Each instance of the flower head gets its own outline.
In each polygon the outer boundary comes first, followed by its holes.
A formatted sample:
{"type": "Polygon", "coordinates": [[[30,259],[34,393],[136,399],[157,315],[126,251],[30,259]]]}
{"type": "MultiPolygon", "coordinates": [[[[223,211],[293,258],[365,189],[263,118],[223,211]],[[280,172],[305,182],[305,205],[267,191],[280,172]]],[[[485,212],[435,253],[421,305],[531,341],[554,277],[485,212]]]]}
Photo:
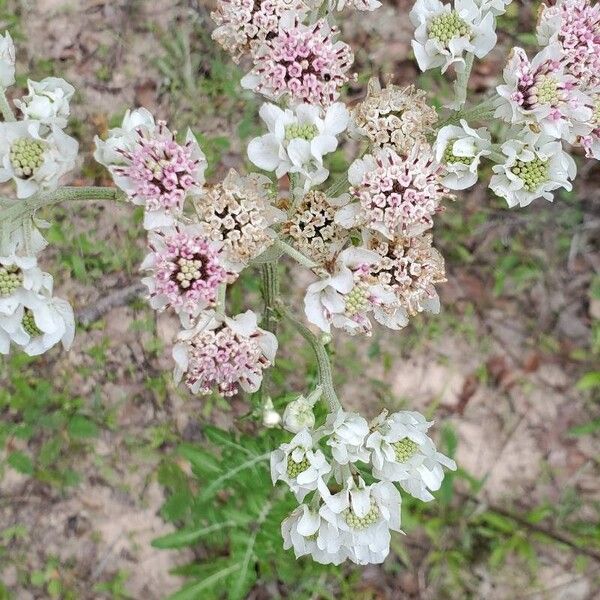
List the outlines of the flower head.
{"type": "Polygon", "coordinates": [[[282,232],[290,236],[294,241],[295,245],[300,251],[320,264],[328,264],[339,252],[349,238],[348,232],[335,221],[335,215],[341,205],[347,201],[345,197],[334,199],[328,198],[325,193],[318,191],[309,191],[294,208],[290,217],[282,226],[282,232]]]}
{"type": "Polygon", "coordinates": [[[301,0],[220,0],[215,11],[210,14],[212,18],[218,26],[213,32],[212,38],[220,44],[230,55],[237,64],[244,54],[254,54],[259,50],[260,46],[278,32],[281,17],[288,12],[301,17],[308,11],[307,5],[301,0]]]}
{"type": "Polygon", "coordinates": [[[336,31],[329,26],[326,20],[320,20],[311,26],[302,25],[294,15],[287,15],[281,18],[279,32],[264,43],[254,59],[254,68],[242,80],[242,86],[259,92],[271,99],[277,100],[281,98],[326,107],[337,100],[340,88],[348,81],[347,73],[353,61],[353,55],[349,46],[342,42],[333,40],[336,31]]]}
{"type": "Polygon", "coordinates": [[[434,148],[436,161],[444,165],[445,173],[442,182],[445,187],[454,190],[461,190],[472,186],[477,182],[479,165],[482,157],[491,154],[491,137],[486,128],[472,129],[465,120],[461,120],[461,126],[448,125],[439,130],[434,148]]]}
{"type": "Polygon", "coordinates": [[[10,315],[32,295],[42,293],[51,294],[53,285],[52,276],[41,271],[37,265],[37,261],[34,256],[26,257],[12,255],[12,256],[0,257],[0,314],[10,315]]]}
{"type": "Polygon", "coordinates": [[[263,104],[260,110],[260,116],[267,125],[269,133],[252,140],[248,147],[248,158],[258,167],[267,171],[274,171],[278,179],[288,173],[296,173],[302,176],[304,189],[308,189],[323,182],[327,179],[329,172],[323,165],[323,156],[334,151],[338,144],[336,136],[345,130],[348,122],[348,112],[342,103],[335,103],[325,110],[306,104],[301,104],[292,109],[283,110],[273,104],[263,104]]]}
{"type": "Polygon", "coordinates": [[[280,480],[285,482],[293,492],[298,500],[302,501],[309,492],[316,490],[324,475],[330,472],[331,468],[321,450],[315,449],[312,437],[308,430],[304,429],[297,433],[289,443],[283,444],[271,454],[271,476],[274,484],[280,480]]]}
{"type": "Polygon", "coordinates": [[[510,207],[518,205],[522,207],[529,205],[534,199],[542,197],[549,201],[553,200],[553,192],[561,187],[569,191],[572,189],[571,180],[576,176],[576,165],[572,157],[564,151],[560,142],[546,136],[537,134],[528,134],[520,139],[511,139],[502,145],[502,152],[506,158],[503,164],[495,165],[493,169],[494,173],[490,182],[490,188],[498,195],[505,198],[510,207]]]}
{"type": "Polygon", "coordinates": [[[57,188],[62,178],[75,167],[78,151],[78,141],[65,134],[56,124],[46,128],[38,121],[0,122],[0,182],[5,182],[12,179],[16,185],[18,198],[27,198],[40,191],[51,191],[57,188]]]}
{"type": "Polygon", "coordinates": [[[66,127],[68,118],[70,114],[70,101],[75,92],[75,88],[63,79],[54,77],[49,77],[37,82],[28,79],[28,95],[14,101],[15,105],[21,112],[25,119],[36,120],[46,125],[55,125],[61,128],[66,127]]]}
{"type": "Polygon", "coordinates": [[[188,130],[185,144],[181,145],[176,142],[174,134],[168,130],[165,123],[159,122],[155,129],[140,127],[136,130],[137,138],[129,148],[119,148],[124,164],[112,166],[111,170],[116,184],[125,191],[132,202],[145,207],[145,227],[149,229],[173,225],[175,217],[181,214],[186,197],[191,194],[200,194],[204,180],[204,172],[207,165],[205,157],[200,149],[192,132],[188,130]]]}
{"type": "Polygon", "coordinates": [[[204,197],[195,204],[200,220],[199,224],[207,238],[222,243],[224,255],[233,266],[240,269],[247,265],[249,261],[262,253],[272,244],[274,239],[271,225],[283,219],[285,214],[271,204],[272,198],[270,192],[273,183],[267,177],[254,173],[243,178],[232,169],[223,182],[207,189],[204,197]]]}
{"type": "Polygon", "coordinates": [[[331,447],[332,454],[335,461],[338,465],[345,465],[359,461],[367,462],[369,457],[369,452],[365,449],[364,444],[369,431],[369,427],[366,420],[357,413],[349,413],[340,408],[329,415],[323,430],[324,434],[329,436],[326,443],[331,447]]]}
{"type": "Polygon", "coordinates": [[[371,314],[380,323],[392,329],[399,329],[407,324],[406,312],[400,305],[396,296],[389,286],[382,285],[371,273],[372,266],[380,258],[377,253],[358,247],[349,247],[339,255],[334,266],[334,272],[309,286],[305,296],[305,311],[309,321],[329,334],[332,325],[351,334],[363,333],[369,335],[373,326],[369,318],[371,314]]]}
{"type": "Polygon", "coordinates": [[[469,52],[482,59],[496,45],[496,39],[494,15],[490,12],[485,12],[472,0],[455,0],[453,7],[438,0],[417,0],[410,14],[410,18],[416,29],[412,47],[421,71],[441,67],[443,74],[451,64],[460,71],[465,68],[464,54],[469,52]]]}
{"type": "Polygon", "coordinates": [[[586,151],[586,156],[595,158],[600,161],[600,93],[596,93],[592,98],[594,112],[590,121],[590,125],[593,130],[587,135],[583,136],[580,140],[582,145],[586,151]]]}
{"type": "Polygon", "coordinates": [[[398,154],[407,154],[416,145],[423,145],[437,120],[436,110],[427,104],[425,91],[415,89],[412,85],[404,88],[391,84],[382,89],[378,79],[373,77],[369,82],[367,97],[352,110],[352,122],[356,132],[367,137],[373,146],[381,148],[388,146],[392,147],[398,154]]]}
{"type": "Polygon", "coordinates": [[[588,0],[559,0],[552,6],[543,6],[538,23],[538,41],[543,45],[554,43],[558,44],[561,50],[560,60],[567,73],[574,77],[581,88],[593,89],[600,87],[600,5],[592,3],[588,0]]]}
{"type": "Polygon", "coordinates": [[[419,412],[401,411],[388,416],[385,412],[381,415],[366,441],[366,446],[372,453],[373,475],[379,479],[400,483],[401,487],[411,495],[424,501],[430,501],[435,497],[429,492],[439,490],[444,476],[443,467],[456,470],[456,463],[437,451],[433,441],[426,435],[433,422],[427,422],[419,412]]]}
{"type": "Polygon", "coordinates": [[[141,268],[150,271],[152,275],[142,280],[149,288],[151,306],[159,311],[171,306],[180,314],[187,324],[190,317],[195,317],[204,309],[215,306],[219,286],[233,282],[237,276],[224,265],[220,244],[206,239],[202,234],[198,226],[178,227],[160,233],[150,232],[149,244],[152,251],[145,259],[141,268]]]}
{"type": "Polygon", "coordinates": [[[409,315],[413,315],[424,310],[437,314],[440,310],[440,303],[435,284],[446,281],[444,260],[440,253],[432,246],[432,235],[421,235],[413,238],[398,237],[392,240],[388,240],[377,236],[367,236],[367,244],[369,248],[377,252],[382,258],[371,265],[370,272],[380,285],[392,290],[403,309],[409,315]]]}
{"type": "Polygon", "coordinates": [[[195,328],[181,331],[172,352],[176,363],[174,377],[177,383],[183,378],[190,391],[195,394],[207,394],[216,387],[223,396],[234,396],[240,387],[248,392],[254,392],[259,389],[262,379],[262,371],[273,363],[277,348],[277,338],[271,333],[258,328],[256,315],[251,311],[229,318],[218,314],[209,310],[201,315],[195,328]]]}
{"type": "Polygon", "coordinates": [[[389,148],[355,161],[350,167],[348,178],[352,185],[350,194],[359,201],[343,207],[336,216],[336,221],[346,227],[364,226],[376,231],[391,239],[397,234],[415,235],[433,226],[433,217],[440,209],[441,200],[449,195],[441,182],[442,166],[437,163],[427,146],[415,147],[407,157],[401,157],[389,148]]]}
{"type": "Polygon", "coordinates": [[[320,517],[338,534],[338,544],[346,550],[350,559],[357,564],[375,564],[382,563],[390,552],[390,531],[400,531],[400,519],[401,497],[393,483],[383,481],[368,485],[359,477],[357,483],[349,478],[341,492],[331,495],[321,487],[323,502],[319,512],[320,517]]]}
{"type": "Polygon", "coordinates": [[[0,35],[0,87],[7,88],[15,83],[15,68],[16,56],[15,47],[10,33],[7,30],[3,36],[0,35]]]}
{"type": "Polygon", "coordinates": [[[522,48],[514,48],[504,71],[505,85],[498,86],[497,90],[503,102],[496,111],[495,116],[500,117],[511,123],[522,123],[528,125],[532,130],[541,131],[555,138],[569,140],[576,133],[585,129],[585,123],[590,120],[592,113],[590,98],[577,89],[577,80],[564,71],[564,66],[561,62],[561,48],[554,44],[547,47],[530,62],[522,48]]]}

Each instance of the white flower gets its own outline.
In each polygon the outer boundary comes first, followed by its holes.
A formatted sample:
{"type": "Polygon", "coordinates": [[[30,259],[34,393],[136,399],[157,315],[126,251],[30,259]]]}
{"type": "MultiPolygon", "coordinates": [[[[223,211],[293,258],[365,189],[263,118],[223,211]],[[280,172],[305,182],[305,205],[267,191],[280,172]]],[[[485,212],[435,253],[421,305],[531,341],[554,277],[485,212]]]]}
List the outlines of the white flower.
{"type": "Polygon", "coordinates": [[[230,318],[211,311],[201,314],[195,327],[181,331],[173,350],[173,356],[176,363],[174,378],[177,383],[183,378],[193,394],[208,394],[215,387],[225,396],[231,396],[238,392],[238,386],[250,393],[257,392],[262,382],[262,372],[274,362],[278,344],[276,336],[258,327],[256,314],[251,311],[230,318]]]}
{"type": "Polygon", "coordinates": [[[341,545],[339,530],[334,525],[323,519],[317,511],[303,504],[288,516],[282,523],[281,530],[284,541],[284,549],[293,548],[297,558],[310,554],[314,560],[321,564],[331,564],[338,565],[349,558],[349,549],[341,545]]]}
{"type": "Polygon", "coordinates": [[[36,356],[41,355],[60,342],[66,350],[70,349],[75,335],[75,321],[72,307],[67,301],[57,298],[37,294],[29,296],[22,305],[20,305],[11,317],[19,326],[17,330],[13,332],[14,336],[13,340],[20,345],[29,356],[36,356]]]}
{"type": "Polygon", "coordinates": [[[383,562],[389,553],[390,545],[390,530],[400,532],[401,510],[401,497],[395,486],[389,482],[378,482],[368,486],[360,477],[357,483],[350,478],[341,492],[331,495],[322,485],[320,489],[323,500],[319,513],[323,520],[339,531],[339,544],[347,550],[350,559],[357,564],[378,564],[383,562]]]}
{"type": "Polygon", "coordinates": [[[490,182],[490,188],[498,195],[505,198],[510,207],[519,206],[523,207],[529,205],[534,199],[542,197],[549,201],[553,200],[553,192],[561,187],[569,191],[573,188],[570,182],[576,175],[576,164],[570,155],[563,150],[561,143],[547,136],[530,133],[519,139],[510,139],[502,145],[502,152],[506,158],[503,164],[498,164],[493,167],[494,174],[490,182]]]}
{"type": "Polygon", "coordinates": [[[427,436],[427,432],[433,423],[425,420],[424,416],[417,412],[401,411],[388,416],[384,412],[366,442],[366,447],[370,450],[374,477],[387,481],[398,482],[404,490],[413,496],[424,501],[429,501],[435,499],[429,490],[434,491],[439,489],[444,477],[442,466],[455,470],[457,465],[453,460],[438,452],[432,440],[427,436]]]}
{"type": "Polygon", "coordinates": [[[491,137],[486,128],[472,129],[465,120],[460,120],[461,127],[450,125],[441,128],[438,133],[434,148],[436,160],[445,166],[445,175],[442,180],[442,184],[446,187],[453,190],[462,190],[470,187],[477,182],[479,165],[481,157],[489,155],[491,151],[491,137]]]}
{"type": "Polygon", "coordinates": [[[505,13],[509,4],[511,4],[512,0],[474,0],[479,7],[483,15],[487,12],[491,12],[495,16],[499,16],[505,13]]]}
{"type": "Polygon", "coordinates": [[[39,82],[28,80],[28,87],[29,93],[20,100],[15,100],[14,104],[22,113],[25,119],[36,120],[46,125],[55,125],[61,128],[66,127],[70,111],[70,101],[75,91],[74,87],[61,78],[49,77],[39,82]]]}
{"type": "Polygon", "coordinates": [[[342,11],[346,6],[353,8],[360,11],[374,11],[382,5],[379,0],[328,0],[330,8],[334,8],[338,11],[342,11]]]}
{"type": "Polygon", "coordinates": [[[38,121],[0,122],[0,182],[15,180],[18,198],[27,198],[40,191],[50,191],[56,189],[64,175],[75,167],[78,150],[78,142],[64,133],[58,126],[52,125],[47,133],[41,134],[42,123],[38,121]]]}
{"type": "Polygon", "coordinates": [[[41,292],[51,294],[53,283],[52,276],[41,271],[37,265],[37,261],[35,257],[12,256],[0,258],[0,314],[7,315],[13,314],[20,305],[27,301],[30,296],[35,295],[41,292]]]}
{"type": "Polygon", "coordinates": [[[271,476],[274,485],[277,481],[283,481],[288,484],[298,500],[302,501],[309,492],[316,490],[323,477],[331,472],[331,467],[320,449],[315,449],[312,437],[308,429],[299,431],[289,443],[283,444],[277,449],[271,453],[271,476]]]}
{"type": "Polygon", "coordinates": [[[3,36],[0,36],[0,87],[7,88],[15,83],[15,68],[16,54],[14,44],[9,32],[7,30],[3,36]]]}
{"type": "Polygon", "coordinates": [[[401,306],[394,292],[387,286],[381,285],[370,273],[369,267],[381,258],[378,253],[360,247],[349,247],[338,255],[334,268],[334,273],[325,277],[309,286],[305,296],[305,310],[308,320],[326,333],[330,333],[332,325],[351,334],[363,333],[369,335],[372,327],[369,316],[371,312],[377,321],[385,326],[396,330],[405,326],[408,321],[405,310],[401,306]]]}
{"type": "Polygon", "coordinates": [[[94,159],[109,169],[115,166],[124,166],[126,162],[123,152],[129,152],[134,149],[138,139],[138,132],[144,132],[149,134],[156,129],[156,124],[153,116],[146,108],[141,108],[133,111],[127,110],[123,119],[121,127],[109,130],[106,140],[103,140],[97,136],[94,138],[95,146],[94,159]]]}
{"type": "Polygon", "coordinates": [[[260,116],[267,126],[270,133],[254,139],[249,143],[248,154],[250,161],[258,167],[267,171],[275,171],[277,179],[288,173],[297,173],[302,176],[304,188],[308,189],[323,182],[327,179],[329,172],[323,165],[323,156],[336,150],[338,143],[336,136],[346,129],[350,115],[343,103],[336,103],[324,110],[315,105],[301,104],[292,109],[282,109],[273,104],[264,103],[260,110],[260,116]]]}
{"type": "Polygon", "coordinates": [[[503,101],[496,111],[495,116],[514,124],[525,124],[535,131],[539,131],[558,139],[573,141],[576,136],[587,134],[591,130],[587,124],[591,119],[593,114],[591,98],[579,91],[576,78],[566,73],[561,61],[562,51],[558,44],[550,44],[530,61],[522,48],[514,48],[504,71],[505,84],[496,88],[503,101]]]}
{"type": "Polygon", "coordinates": [[[340,408],[336,412],[329,415],[323,431],[328,436],[327,445],[331,447],[334,460],[340,465],[344,465],[358,461],[367,462],[369,457],[369,452],[365,449],[364,444],[366,438],[369,432],[369,427],[366,420],[357,413],[347,413],[340,408]]]}
{"type": "Polygon", "coordinates": [[[284,428],[292,433],[297,433],[304,429],[310,429],[314,428],[315,422],[315,416],[313,410],[314,405],[322,394],[322,389],[319,385],[307,398],[301,395],[286,406],[283,416],[283,424],[284,428]]]}
{"type": "Polygon", "coordinates": [[[483,58],[496,45],[495,21],[492,12],[483,13],[473,0],[456,0],[453,7],[438,0],[417,0],[410,14],[410,18],[416,29],[412,47],[421,71],[441,67],[443,74],[453,63],[459,72],[465,69],[464,53],[472,53],[478,58],[483,58]]]}

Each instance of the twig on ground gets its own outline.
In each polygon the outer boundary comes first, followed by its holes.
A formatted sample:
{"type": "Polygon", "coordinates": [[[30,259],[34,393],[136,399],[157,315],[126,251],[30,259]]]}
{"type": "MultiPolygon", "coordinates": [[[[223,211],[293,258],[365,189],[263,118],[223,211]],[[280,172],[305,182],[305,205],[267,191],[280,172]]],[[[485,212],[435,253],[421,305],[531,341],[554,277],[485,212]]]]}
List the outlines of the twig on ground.
{"type": "Polygon", "coordinates": [[[114,308],[122,306],[126,304],[137,297],[141,297],[146,290],[146,286],[140,282],[138,282],[112,292],[98,300],[99,301],[78,311],[76,315],[77,321],[84,326],[88,326],[95,322],[114,308]]]}

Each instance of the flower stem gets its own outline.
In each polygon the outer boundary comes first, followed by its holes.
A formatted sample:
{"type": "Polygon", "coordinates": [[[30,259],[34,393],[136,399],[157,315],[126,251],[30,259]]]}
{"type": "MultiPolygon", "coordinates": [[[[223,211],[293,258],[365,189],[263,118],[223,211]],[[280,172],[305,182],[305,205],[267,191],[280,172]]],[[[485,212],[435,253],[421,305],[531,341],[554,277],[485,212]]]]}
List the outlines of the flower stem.
{"type": "MultiPolygon", "coordinates": [[[[261,327],[267,331],[276,334],[277,326],[277,318],[276,309],[279,298],[279,270],[277,261],[271,261],[261,265],[261,276],[264,304],[263,317],[261,327]]],[[[271,382],[271,369],[267,369],[264,373],[259,395],[262,405],[269,395],[269,390],[271,382]]]]}
{"type": "Polygon", "coordinates": [[[5,122],[13,122],[17,120],[6,96],[6,91],[4,87],[0,87],[0,110],[3,116],[5,122]]]}
{"type": "Polygon", "coordinates": [[[334,389],[331,364],[329,356],[325,347],[321,340],[309,329],[295,318],[291,312],[283,305],[279,303],[278,311],[300,334],[309,344],[314,351],[317,361],[319,378],[319,382],[323,390],[323,394],[331,413],[341,408],[341,404],[334,389]]]}
{"type": "Polygon", "coordinates": [[[467,98],[468,84],[472,70],[474,61],[474,53],[468,53],[465,60],[465,69],[457,73],[455,85],[455,105],[459,111],[465,103],[467,98]]]}
{"type": "Polygon", "coordinates": [[[116,188],[98,187],[64,187],[51,192],[39,193],[25,199],[15,201],[7,207],[0,210],[0,224],[18,223],[29,216],[33,216],[39,209],[64,202],[74,201],[97,200],[103,201],[104,200],[113,201],[118,200],[122,197],[122,193],[116,188]]]}

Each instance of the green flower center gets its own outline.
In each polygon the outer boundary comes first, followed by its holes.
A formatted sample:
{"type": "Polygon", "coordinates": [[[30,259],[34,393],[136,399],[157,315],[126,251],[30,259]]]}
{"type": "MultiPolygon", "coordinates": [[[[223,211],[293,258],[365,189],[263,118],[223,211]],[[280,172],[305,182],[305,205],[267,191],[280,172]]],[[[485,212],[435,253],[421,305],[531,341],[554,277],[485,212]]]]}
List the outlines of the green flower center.
{"type": "Polygon", "coordinates": [[[191,260],[193,259],[180,258],[177,262],[179,269],[175,277],[180,287],[184,289],[188,289],[194,281],[200,280],[202,277],[202,268],[203,264],[201,260],[197,259],[191,260]]]}
{"type": "Polygon", "coordinates": [[[33,313],[31,310],[26,308],[24,314],[22,321],[22,325],[26,332],[32,337],[39,337],[43,333],[36,325],[33,313]]]}
{"type": "Polygon", "coordinates": [[[453,153],[453,148],[455,140],[451,140],[447,145],[444,152],[443,161],[447,164],[452,164],[461,163],[465,165],[470,165],[472,161],[472,157],[466,157],[458,156],[453,153]]]}
{"type": "Polygon", "coordinates": [[[549,179],[549,169],[548,162],[537,157],[528,162],[521,161],[517,161],[516,165],[512,167],[511,171],[524,182],[524,187],[527,191],[532,192],[549,179]]]}
{"type": "Polygon", "coordinates": [[[9,296],[21,286],[23,282],[23,273],[17,266],[13,265],[7,266],[0,266],[0,296],[9,296]]]}
{"type": "Polygon", "coordinates": [[[600,125],[600,97],[597,97],[595,103],[594,110],[592,118],[592,122],[596,125],[600,125]]]}
{"type": "Polygon", "coordinates": [[[365,312],[368,308],[370,304],[369,297],[370,296],[368,286],[363,282],[358,282],[345,297],[346,313],[350,316],[365,312]]]}
{"type": "Polygon", "coordinates": [[[287,463],[287,474],[290,479],[294,479],[300,474],[307,470],[310,466],[310,463],[305,455],[300,462],[293,461],[295,460],[290,456],[287,463]]]}
{"type": "Polygon", "coordinates": [[[18,138],[12,143],[10,151],[10,160],[17,177],[23,179],[27,179],[33,176],[37,170],[41,167],[44,161],[44,155],[45,149],[44,145],[41,141],[28,138],[18,138]]]}
{"type": "Polygon", "coordinates": [[[290,124],[285,127],[285,138],[287,142],[293,139],[299,138],[303,139],[307,141],[312,141],[316,136],[318,132],[317,126],[313,124],[290,124]]]}
{"type": "Polygon", "coordinates": [[[453,11],[434,16],[429,22],[428,27],[429,38],[438,40],[443,46],[447,46],[452,39],[462,37],[471,38],[471,27],[459,16],[457,12],[453,11]]]}
{"type": "Polygon", "coordinates": [[[405,438],[401,440],[392,444],[391,444],[394,449],[396,461],[402,463],[407,461],[418,452],[418,446],[415,442],[408,438],[405,438]]]}
{"type": "Polygon", "coordinates": [[[369,512],[365,516],[361,517],[357,516],[352,509],[345,509],[344,514],[345,520],[348,526],[354,529],[365,529],[374,524],[378,521],[380,514],[379,508],[372,499],[369,512]]]}
{"type": "Polygon", "coordinates": [[[531,88],[530,93],[535,96],[537,96],[537,103],[540,104],[554,105],[558,104],[561,99],[559,92],[558,81],[555,76],[547,75],[537,80],[535,85],[531,88]]]}

